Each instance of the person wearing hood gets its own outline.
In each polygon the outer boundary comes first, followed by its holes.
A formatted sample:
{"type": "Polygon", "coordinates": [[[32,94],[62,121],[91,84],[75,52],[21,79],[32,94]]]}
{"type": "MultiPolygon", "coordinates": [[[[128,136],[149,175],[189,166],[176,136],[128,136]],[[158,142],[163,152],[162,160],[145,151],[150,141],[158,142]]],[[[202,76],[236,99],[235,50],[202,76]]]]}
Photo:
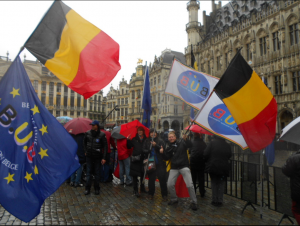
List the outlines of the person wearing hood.
{"type": "Polygon", "coordinates": [[[177,139],[175,132],[171,131],[168,135],[169,144],[165,151],[162,146],[159,152],[164,154],[164,159],[170,162],[171,166],[169,173],[169,177],[167,182],[167,186],[170,194],[170,200],[167,205],[173,205],[178,203],[178,198],[176,194],[175,187],[176,182],[179,175],[182,175],[186,185],[192,202],[191,203],[190,207],[193,211],[198,209],[197,204],[197,200],[191,176],[191,172],[189,168],[189,162],[187,150],[192,147],[192,142],[188,140],[185,134],[182,139],[177,139]]]}
{"type": "MultiPolygon", "coordinates": [[[[127,148],[129,149],[133,148],[132,157],[131,155],[130,171],[130,175],[132,178],[133,187],[134,191],[133,191],[135,196],[139,198],[140,195],[138,191],[138,177],[143,178],[144,174],[144,164],[143,162],[145,158],[143,150],[143,145],[147,137],[145,136],[145,132],[144,128],[141,126],[137,128],[137,134],[131,141],[129,136],[127,142],[127,148]]],[[[144,185],[145,184],[141,184],[140,189],[140,191],[146,193],[146,191],[144,185]]]]}
{"type": "Polygon", "coordinates": [[[149,190],[148,195],[149,193],[148,199],[153,200],[154,195],[155,191],[155,185],[156,177],[158,177],[160,185],[162,198],[163,198],[163,201],[167,201],[167,196],[168,194],[167,189],[167,185],[166,181],[167,177],[166,168],[166,164],[164,160],[162,155],[159,150],[166,145],[164,143],[158,136],[157,132],[153,129],[150,130],[150,135],[144,143],[143,150],[144,148],[144,153],[148,155],[150,154],[149,158],[154,158],[156,169],[151,172],[148,172],[149,181],[148,182],[149,190]]]}
{"type": "Polygon", "coordinates": [[[223,206],[223,197],[225,181],[229,174],[230,166],[229,159],[231,158],[232,154],[230,145],[222,138],[218,136],[214,136],[214,138],[209,144],[204,151],[205,168],[205,172],[209,173],[211,179],[212,195],[212,200],[211,204],[215,206],[223,206]]]}
{"type": "Polygon", "coordinates": [[[85,195],[86,195],[90,194],[91,182],[91,173],[92,169],[94,169],[94,173],[95,179],[94,183],[95,195],[99,195],[100,193],[100,184],[99,186],[100,178],[100,170],[101,164],[104,165],[106,161],[106,157],[108,148],[107,141],[105,134],[105,133],[101,132],[99,122],[95,120],[91,123],[92,127],[92,129],[85,133],[85,136],[83,141],[84,145],[84,149],[86,157],[87,171],[86,180],[85,195]]]}
{"type": "Polygon", "coordinates": [[[194,137],[193,146],[190,153],[190,165],[192,178],[194,186],[195,192],[196,194],[196,187],[197,189],[196,182],[198,178],[198,186],[201,197],[204,197],[205,193],[204,183],[205,181],[204,175],[205,165],[204,158],[203,154],[206,147],[207,146],[205,142],[203,141],[202,134],[196,133],[194,133],[194,137]]]}
{"type": "Polygon", "coordinates": [[[300,149],[299,151],[290,156],[282,168],[282,172],[288,177],[290,178],[291,200],[292,198],[292,211],[295,218],[299,226],[300,224],[300,149]]]}

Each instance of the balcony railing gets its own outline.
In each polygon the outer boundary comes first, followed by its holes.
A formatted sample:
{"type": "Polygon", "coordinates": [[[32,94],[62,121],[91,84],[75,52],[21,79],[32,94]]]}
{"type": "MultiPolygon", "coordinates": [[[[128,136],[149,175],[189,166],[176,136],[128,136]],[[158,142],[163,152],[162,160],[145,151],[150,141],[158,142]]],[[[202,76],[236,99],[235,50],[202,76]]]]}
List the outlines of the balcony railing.
{"type": "Polygon", "coordinates": [[[200,22],[194,21],[192,22],[190,22],[186,24],[186,29],[199,27],[200,29],[201,23],[200,22]]]}

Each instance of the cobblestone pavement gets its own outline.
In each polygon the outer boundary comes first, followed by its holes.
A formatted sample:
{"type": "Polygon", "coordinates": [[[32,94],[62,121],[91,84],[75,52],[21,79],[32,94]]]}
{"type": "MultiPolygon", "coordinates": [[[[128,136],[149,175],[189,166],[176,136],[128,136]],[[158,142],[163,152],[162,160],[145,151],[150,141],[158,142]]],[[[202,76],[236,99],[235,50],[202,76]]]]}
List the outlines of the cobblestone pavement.
{"type": "MultiPolygon", "coordinates": [[[[179,203],[175,206],[168,206],[166,202],[162,202],[159,186],[156,186],[156,193],[153,200],[146,199],[146,194],[142,194],[140,199],[132,195],[133,188],[118,185],[116,179],[111,183],[102,183],[99,197],[95,195],[93,190],[89,196],[84,195],[84,187],[78,188],[74,188],[65,183],[51,196],[45,202],[41,209],[41,213],[37,217],[27,224],[16,218],[8,212],[0,205],[0,225],[85,225],[89,224],[130,225],[178,225],[182,224],[187,225],[234,225],[273,225],[277,224],[282,214],[264,208],[263,219],[260,219],[259,206],[255,212],[249,205],[242,215],[241,211],[246,202],[226,195],[224,195],[224,206],[220,207],[211,206],[211,190],[207,189],[206,195],[203,199],[197,194],[199,210],[195,211],[189,209],[189,203],[188,199],[180,199],[179,203]]],[[[292,225],[286,218],[281,224],[292,225]]]]}

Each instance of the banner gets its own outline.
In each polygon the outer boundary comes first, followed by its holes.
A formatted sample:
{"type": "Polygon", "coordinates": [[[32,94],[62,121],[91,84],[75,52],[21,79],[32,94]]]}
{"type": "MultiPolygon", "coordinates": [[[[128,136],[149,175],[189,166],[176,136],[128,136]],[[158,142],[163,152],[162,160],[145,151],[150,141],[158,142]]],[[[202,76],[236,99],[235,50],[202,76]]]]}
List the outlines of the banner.
{"type": "Polygon", "coordinates": [[[189,105],[193,107],[199,111],[208,98],[213,90],[219,79],[210,75],[199,72],[182,64],[178,60],[174,59],[172,67],[166,88],[165,93],[169,94],[180,99],[189,105]]]}
{"type": "Polygon", "coordinates": [[[214,92],[200,113],[196,116],[195,123],[214,134],[222,137],[240,146],[243,150],[248,148],[248,147],[238,127],[225,104],[221,100],[214,92]]]}
{"type": "Polygon", "coordinates": [[[80,167],[76,153],[78,147],[76,142],[68,132],[42,104],[34,90],[19,56],[15,60],[11,65],[0,82],[0,135],[1,139],[0,146],[0,204],[9,212],[22,221],[29,222],[39,214],[42,205],[45,199],[52,195],[70,175],[80,167]]]}

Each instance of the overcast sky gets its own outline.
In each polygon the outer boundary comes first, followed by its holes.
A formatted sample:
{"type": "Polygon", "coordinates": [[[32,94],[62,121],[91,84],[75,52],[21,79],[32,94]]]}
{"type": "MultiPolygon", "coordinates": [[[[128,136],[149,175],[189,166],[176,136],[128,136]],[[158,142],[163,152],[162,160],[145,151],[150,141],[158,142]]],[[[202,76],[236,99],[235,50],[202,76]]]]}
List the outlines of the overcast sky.
{"type": "MultiPolygon", "coordinates": [[[[84,18],[98,27],[114,39],[120,46],[120,59],[121,69],[112,82],[113,87],[117,87],[123,76],[128,82],[137,65],[138,58],[143,59],[143,64],[153,62],[155,55],[160,56],[161,52],[167,48],[180,52],[184,52],[184,49],[187,45],[187,34],[184,28],[188,22],[187,1],[63,1],[84,18]]],[[[0,12],[1,18],[0,27],[1,31],[0,44],[0,56],[6,56],[7,50],[9,53],[9,58],[13,60],[16,56],[21,46],[23,46],[27,39],[34,30],[40,20],[52,3],[52,1],[0,1],[0,12]]],[[[199,20],[202,24],[202,11],[205,10],[208,15],[211,10],[211,1],[200,1],[199,20]]],[[[20,54],[23,61],[25,53],[27,60],[35,60],[35,57],[25,50],[20,54]]],[[[104,90],[104,95],[109,91],[110,84],[104,90]]],[[[223,1],[222,6],[228,2],[223,1]]]]}

